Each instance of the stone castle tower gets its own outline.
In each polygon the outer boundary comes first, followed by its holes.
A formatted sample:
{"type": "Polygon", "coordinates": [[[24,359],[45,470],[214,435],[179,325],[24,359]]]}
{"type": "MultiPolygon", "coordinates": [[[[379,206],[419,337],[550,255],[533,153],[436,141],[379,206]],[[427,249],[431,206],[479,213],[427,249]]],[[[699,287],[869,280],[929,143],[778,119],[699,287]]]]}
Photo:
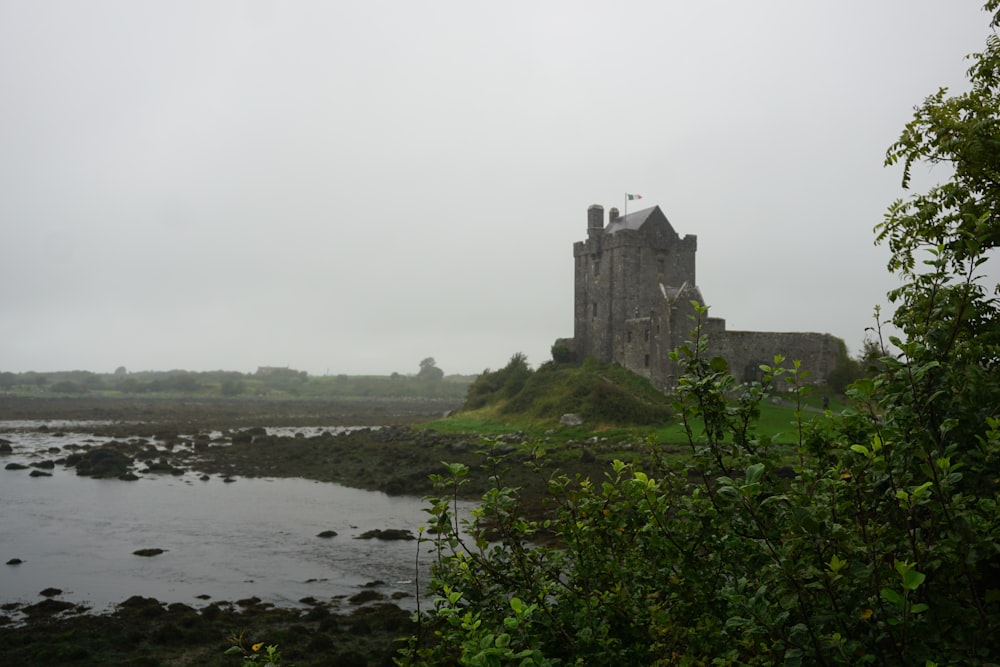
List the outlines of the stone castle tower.
{"type": "MultiPolygon", "coordinates": [[[[677,369],[668,354],[691,338],[693,308],[690,301],[705,304],[696,282],[696,262],[697,238],[693,235],[679,236],[658,206],[620,216],[614,207],[605,226],[603,206],[590,205],[587,215],[587,240],[574,243],[575,279],[574,337],[570,345],[580,361],[588,357],[618,364],[648,378],[657,388],[668,389],[675,384],[677,369]]],[[[708,335],[712,355],[724,356],[738,382],[759,378],[759,364],[772,364],[775,353],[802,362],[802,369],[812,371],[812,382],[823,382],[846,348],[841,340],[828,334],[726,331],[725,320],[711,316],[702,328],[708,335]]]]}

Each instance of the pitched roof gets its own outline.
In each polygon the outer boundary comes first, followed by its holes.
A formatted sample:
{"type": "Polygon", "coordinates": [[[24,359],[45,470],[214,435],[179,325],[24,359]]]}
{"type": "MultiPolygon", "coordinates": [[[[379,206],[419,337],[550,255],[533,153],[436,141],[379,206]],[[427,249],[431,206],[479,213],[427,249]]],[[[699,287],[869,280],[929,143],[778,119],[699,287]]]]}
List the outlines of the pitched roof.
{"type": "Polygon", "coordinates": [[[653,207],[634,212],[631,212],[624,216],[618,218],[606,226],[605,233],[610,234],[623,230],[635,230],[640,228],[654,212],[659,212],[659,206],[653,206],[653,207]]]}

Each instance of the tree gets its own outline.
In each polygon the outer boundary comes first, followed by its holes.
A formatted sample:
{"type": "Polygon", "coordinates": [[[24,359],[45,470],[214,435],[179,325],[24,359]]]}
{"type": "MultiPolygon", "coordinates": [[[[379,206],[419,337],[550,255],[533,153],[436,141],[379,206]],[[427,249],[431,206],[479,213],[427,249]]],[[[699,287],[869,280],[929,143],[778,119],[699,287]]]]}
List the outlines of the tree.
{"type": "MultiPolygon", "coordinates": [[[[995,355],[1000,329],[997,325],[997,300],[989,295],[983,281],[983,271],[992,250],[1000,244],[1000,36],[991,35],[983,52],[968,56],[973,63],[968,72],[970,90],[950,97],[945,87],[927,98],[907,124],[899,140],[887,151],[886,165],[903,164],[902,186],[908,189],[914,164],[948,164],[953,173],[950,180],[892,204],[883,221],[876,229],[878,243],[887,243],[892,253],[888,268],[902,276],[905,284],[889,293],[890,300],[898,305],[892,321],[907,334],[909,342],[922,345],[939,360],[955,355],[968,359],[979,358],[992,365],[997,362],[995,355]],[[930,257],[918,264],[917,259],[924,252],[930,257]]],[[[984,8],[994,13],[992,26],[1000,24],[999,0],[990,0],[984,8]]]]}
{"type": "Polygon", "coordinates": [[[444,374],[442,370],[436,366],[436,360],[432,357],[428,357],[419,362],[420,369],[417,375],[418,378],[422,380],[439,380],[443,378],[444,374]]]}
{"type": "MultiPolygon", "coordinates": [[[[1000,70],[1000,37],[994,34],[989,37],[984,52],[968,56],[974,63],[967,73],[971,85],[970,91],[950,97],[945,87],[930,96],[916,110],[913,120],[907,124],[900,138],[887,152],[886,165],[903,163],[902,186],[909,188],[913,165],[920,163],[948,165],[953,171],[951,179],[921,194],[897,201],[891,206],[884,222],[876,228],[878,242],[887,242],[892,254],[888,269],[909,275],[914,271],[917,251],[922,249],[946,254],[951,272],[957,276],[968,275],[971,264],[1000,242],[1000,227],[996,221],[1000,211],[1000,70]]],[[[995,12],[1000,1],[990,0],[984,8],[995,12]]],[[[1000,22],[1000,12],[996,12],[991,25],[995,28],[1000,22]]]]}

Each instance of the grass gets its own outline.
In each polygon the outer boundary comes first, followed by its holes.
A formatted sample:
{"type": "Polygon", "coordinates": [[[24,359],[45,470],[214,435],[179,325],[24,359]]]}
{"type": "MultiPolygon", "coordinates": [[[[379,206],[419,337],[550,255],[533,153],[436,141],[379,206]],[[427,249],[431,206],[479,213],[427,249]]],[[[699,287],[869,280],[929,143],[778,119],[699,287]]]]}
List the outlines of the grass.
{"type": "MultiPolygon", "coordinates": [[[[501,415],[495,407],[488,407],[477,410],[457,412],[450,416],[421,424],[421,427],[448,434],[465,433],[500,436],[521,431],[531,439],[559,442],[583,440],[596,436],[612,443],[643,441],[652,436],[655,442],[669,444],[687,444],[687,436],[683,426],[676,417],[661,425],[645,426],[621,426],[601,424],[586,424],[575,427],[562,426],[557,420],[536,418],[507,414],[501,415]]],[[[778,444],[793,445],[798,444],[798,431],[795,406],[783,401],[779,403],[766,402],[761,405],[761,413],[757,425],[757,433],[762,436],[772,436],[778,444]]],[[[802,421],[807,422],[823,417],[821,395],[814,395],[803,400],[802,421]]],[[[841,400],[834,398],[829,401],[829,409],[836,413],[847,407],[841,400]]],[[[696,425],[694,436],[699,435],[696,425]]]]}

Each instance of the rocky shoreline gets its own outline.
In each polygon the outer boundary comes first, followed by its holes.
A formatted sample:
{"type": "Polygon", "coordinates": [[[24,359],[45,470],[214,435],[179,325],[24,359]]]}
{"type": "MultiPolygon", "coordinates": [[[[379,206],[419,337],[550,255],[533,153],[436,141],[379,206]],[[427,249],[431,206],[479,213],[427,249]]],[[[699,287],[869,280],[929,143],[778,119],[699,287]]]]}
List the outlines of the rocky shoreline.
{"type": "MultiPolygon", "coordinates": [[[[19,399],[0,396],[0,420],[83,420],[101,422],[90,427],[95,436],[113,439],[101,445],[72,445],[31,458],[23,467],[26,474],[48,475],[53,468],[73,470],[79,475],[117,478],[128,484],[141,477],[191,471],[232,480],[251,476],[300,477],[338,482],[366,488],[418,494],[430,488],[413,473],[400,477],[395,461],[401,448],[428,452],[448,444],[399,425],[440,415],[443,406],[433,403],[373,401],[355,405],[304,401],[203,401],[59,399],[19,399]],[[261,426],[353,426],[387,424],[384,429],[362,429],[342,438],[329,433],[311,437],[276,437],[261,426]]],[[[248,642],[278,643],[287,663],[298,665],[390,665],[401,640],[415,631],[409,613],[373,590],[381,582],[372,582],[372,588],[345,600],[322,601],[303,597],[298,608],[279,608],[254,598],[213,602],[200,608],[135,596],[121,602],[109,613],[93,613],[88,607],[60,600],[56,590],[40,591],[41,600],[33,604],[0,604],[0,643],[6,663],[26,666],[59,664],[110,665],[238,665],[239,656],[224,655],[232,636],[242,633],[248,642]]],[[[372,534],[372,539],[403,539],[413,536],[372,534]]],[[[10,441],[4,452],[17,456],[18,444],[10,441]]],[[[421,474],[441,464],[428,461],[421,474]]]]}
{"type": "Polygon", "coordinates": [[[348,613],[330,605],[307,599],[308,609],[277,608],[251,598],[234,602],[222,601],[197,609],[183,603],[164,604],[152,598],[132,597],[122,602],[112,613],[92,614],[85,608],[49,599],[22,609],[29,616],[23,625],[0,625],[0,637],[5,663],[22,666],[67,664],[140,666],[175,665],[221,666],[241,664],[237,657],[224,655],[233,635],[243,633],[248,642],[278,644],[287,662],[301,667],[315,665],[389,666],[402,638],[416,631],[410,613],[391,603],[363,604],[348,613]]]}

